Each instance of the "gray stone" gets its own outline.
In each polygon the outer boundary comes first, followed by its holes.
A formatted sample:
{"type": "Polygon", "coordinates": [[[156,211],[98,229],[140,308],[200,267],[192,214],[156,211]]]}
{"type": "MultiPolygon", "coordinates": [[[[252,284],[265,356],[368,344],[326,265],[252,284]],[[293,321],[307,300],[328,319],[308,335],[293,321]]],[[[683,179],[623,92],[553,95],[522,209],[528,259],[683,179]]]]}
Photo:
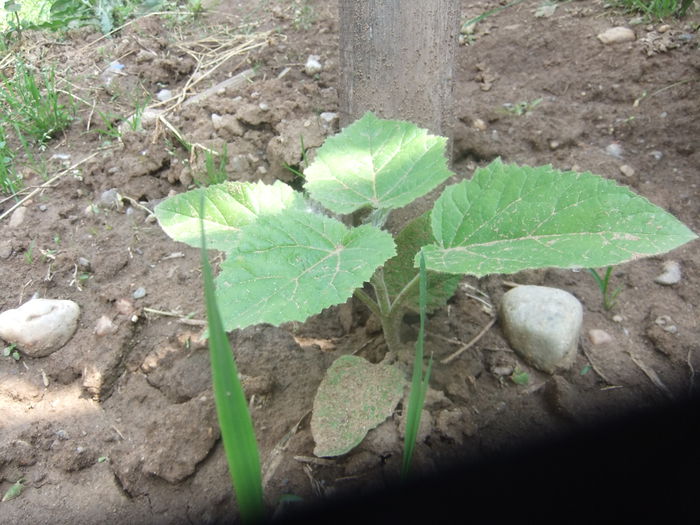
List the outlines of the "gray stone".
{"type": "Polygon", "coordinates": [[[11,343],[15,343],[22,352],[30,357],[44,357],[60,349],[73,335],[76,329],[80,310],[79,305],[70,300],[32,299],[16,309],[8,310],[0,314],[0,337],[11,343]]]}
{"type": "Polygon", "coordinates": [[[502,328],[512,348],[525,360],[534,367],[551,374],[557,370],[569,368],[575,357],[582,323],[583,311],[581,303],[572,295],[560,289],[528,285],[515,288],[504,294],[500,307],[502,328]]]}
{"type": "Polygon", "coordinates": [[[318,55],[310,55],[307,59],[304,69],[305,73],[310,76],[320,72],[323,68],[318,55]]]}
{"type": "Polygon", "coordinates": [[[668,286],[676,284],[680,282],[681,278],[681,271],[680,264],[676,261],[670,260],[663,263],[663,273],[656,277],[655,280],[656,283],[668,286]]]}

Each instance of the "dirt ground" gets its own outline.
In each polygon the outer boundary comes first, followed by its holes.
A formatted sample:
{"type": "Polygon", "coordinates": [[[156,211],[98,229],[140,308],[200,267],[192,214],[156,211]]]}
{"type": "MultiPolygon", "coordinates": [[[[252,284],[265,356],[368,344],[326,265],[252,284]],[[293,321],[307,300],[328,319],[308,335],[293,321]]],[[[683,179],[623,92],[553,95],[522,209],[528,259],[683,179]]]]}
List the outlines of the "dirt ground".
{"type": "MultiPolygon", "coordinates": [[[[21,496],[0,505],[2,523],[215,523],[237,514],[215,414],[207,348],[197,343],[204,312],[198,251],[170,240],[149,216],[154,205],[172,192],[182,192],[202,174],[203,148],[227,149],[229,180],[294,180],[282,164],[299,165],[301,134],[307,147],[317,147],[331,131],[319,114],[337,111],[338,23],[335,2],[224,1],[201,19],[183,24],[166,17],[144,16],[110,39],[82,28],[60,43],[36,34],[24,44],[26,54],[41,64],[56,63],[64,88],[80,98],[72,127],[36,155],[43,163],[24,171],[29,191],[58,176],[27,200],[25,221],[12,229],[6,216],[0,225],[0,310],[14,308],[32,296],[73,300],[82,307],[78,330],[67,346],[45,358],[0,358],[0,494],[20,478],[27,480],[21,496]],[[134,131],[111,115],[129,116],[148,93],[163,119],[143,115],[143,131],[134,131]],[[317,55],[324,69],[310,76],[303,71],[308,55],[317,55]],[[184,97],[159,104],[154,95],[164,88],[184,97]],[[206,88],[247,71],[242,81],[206,92],[206,88]],[[104,74],[112,60],[125,65],[119,74],[104,74]],[[183,147],[177,135],[196,145],[196,159],[183,147]],[[112,325],[95,330],[104,315],[112,325]]],[[[509,162],[590,171],[625,184],[700,232],[700,117],[700,17],[630,25],[631,16],[613,12],[594,0],[560,3],[552,16],[536,16],[540,2],[527,0],[480,21],[459,47],[455,86],[454,179],[469,178],[475,168],[499,156],[509,162]],[[595,35],[619,24],[634,28],[634,41],[603,46],[595,35]]],[[[550,270],[503,276],[506,281],[559,287],[575,295],[584,305],[584,329],[577,358],[571,370],[550,377],[528,366],[511,351],[496,324],[454,362],[439,363],[483,330],[508,282],[465,280],[456,297],[429,319],[427,348],[436,358],[415,464],[424,473],[460,457],[485,457],[531,440],[557,435],[603,417],[692,395],[700,362],[700,242],[693,242],[671,253],[615,267],[612,285],[622,287],[614,309],[604,310],[596,283],[586,271],[550,270]],[[682,281],[669,287],[654,282],[669,259],[681,264],[682,281]],[[606,331],[613,340],[596,346],[587,335],[592,328],[606,331]],[[528,382],[514,382],[513,373],[525,371],[528,382]]],[[[257,326],[230,334],[250,402],[264,467],[266,500],[272,512],[285,493],[311,500],[381,487],[395,479],[402,453],[402,408],[347,455],[323,461],[313,457],[309,418],[315,392],[327,367],[340,355],[353,353],[378,362],[385,352],[376,323],[358,306],[350,323],[340,308],[330,309],[302,324],[257,326]]],[[[497,1],[462,2],[465,21],[500,5],[497,1]]],[[[408,318],[404,337],[409,343],[416,334],[416,321],[408,318]]],[[[0,214],[16,203],[4,199],[0,214]]]]}

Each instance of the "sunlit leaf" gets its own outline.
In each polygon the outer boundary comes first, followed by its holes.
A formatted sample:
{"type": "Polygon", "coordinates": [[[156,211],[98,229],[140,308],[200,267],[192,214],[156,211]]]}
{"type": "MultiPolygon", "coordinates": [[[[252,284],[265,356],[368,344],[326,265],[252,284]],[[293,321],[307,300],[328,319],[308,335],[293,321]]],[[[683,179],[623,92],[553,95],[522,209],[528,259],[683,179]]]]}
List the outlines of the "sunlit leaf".
{"type": "Polygon", "coordinates": [[[311,197],[333,212],[346,214],[365,207],[392,209],[404,206],[435,188],[450,176],[445,153],[447,139],[427,134],[427,130],[408,122],[379,119],[369,112],[336,135],[327,139],[323,146],[317,151],[315,160],[304,172],[307,181],[305,187],[311,197]]]}
{"type": "Polygon", "coordinates": [[[511,273],[530,268],[555,267],[604,267],[643,257],[667,252],[697,237],[694,233],[671,215],[642,197],[610,180],[588,173],[563,172],[546,166],[536,168],[505,164],[497,160],[485,168],[479,169],[472,179],[448,187],[437,201],[431,214],[432,229],[436,242],[424,249],[428,268],[435,271],[480,276],[496,273],[511,273]]]}

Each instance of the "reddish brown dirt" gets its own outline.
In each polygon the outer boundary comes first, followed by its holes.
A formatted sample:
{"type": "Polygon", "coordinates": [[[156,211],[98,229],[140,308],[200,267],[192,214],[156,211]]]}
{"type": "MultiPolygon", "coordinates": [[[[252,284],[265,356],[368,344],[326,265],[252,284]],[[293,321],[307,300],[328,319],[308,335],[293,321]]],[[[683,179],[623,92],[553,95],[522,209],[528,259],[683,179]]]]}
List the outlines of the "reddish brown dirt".
{"type": "MultiPolygon", "coordinates": [[[[115,37],[100,40],[92,30],[76,31],[60,44],[39,35],[24,52],[40,64],[54,63],[79,98],[76,121],[24,170],[28,187],[78,164],[25,202],[27,218],[16,228],[0,223],[0,311],[15,307],[33,295],[74,300],[82,307],[78,332],[64,348],[45,358],[0,359],[0,493],[21,477],[27,481],[21,496],[0,506],[3,523],[169,523],[216,522],[237,513],[214,411],[207,349],[196,343],[204,314],[198,252],[169,239],[146,211],[172,192],[183,192],[199,175],[204,156],[191,157],[165,123],[144,122],[144,130],[111,137],[99,112],[129,116],[136,102],[166,87],[176,94],[195,78],[203,49],[192,42],[214,34],[218,41],[261,44],[226,61],[187,96],[252,67],[256,76],[189,105],[185,100],[166,114],[167,122],[189,141],[219,151],[226,144],[230,180],[293,180],[283,163],[300,163],[299,135],[307,147],[319,146],[325,136],[318,114],[337,109],[337,12],[325,2],[224,2],[202,20],[181,24],[151,16],[131,24],[115,37]],[[112,60],[120,60],[125,71],[106,90],[102,73],[112,60]],[[315,76],[306,75],[302,68],[309,54],[319,55],[325,69],[315,76]],[[94,328],[103,315],[117,326],[116,332],[98,336],[94,328]],[[114,187],[122,198],[112,205],[100,202],[102,193],[114,187]],[[138,287],[147,289],[144,298],[132,299],[138,287]],[[71,155],[67,162],[52,157],[58,153],[71,155]],[[215,128],[212,112],[224,118],[215,128]],[[87,259],[90,267],[78,267],[80,257],[87,259]]],[[[669,20],[670,31],[657,33],[660,23],[632,25],[638,40],[604,47],[594,36],[608,27],[628,25],[631,17],[605,10],[599,1],[585,0],[560,4],[552,17],[534,17],[538,2],[526,1],[485,19],[459,49],[456,79],[455,179],[469,177],[475,168],[498,156],[509,162],[591,171],[627,185],[675,215],[697,233],[700,229],[699,202],[700,130],[700,52],[697,14],[684,21],[669,20]],[[540,100],[521,116],[503,105],[540,100]],[[622,147],[620,159],[605,151],[613,143],[622,147]],[[621,172],[623,164],[634,169],[630,177],[621,172]],[[657,36],[672,46],[662,51],[657,36]]],[[[621,265],[613,273],[613,286],[623,287],[615,308],[606,312],[593,279],[588,273],[557,270],[526,272],[506,278],[510,281],[559,287],[573,293],[586,307],[580,352],[572,369],[552,377],[528,367],[509,348],[497,325],[449,366],[435,362],[427,406],[426,428],[416,449],[416,467],[428,471],[457,456],[479,457],[619,412],[688,396],[695,387],[695,371],[700,367],[698,309],[700,301],[700,243],[694,242],[666,255],[621,265]],[[667,260],[679,261],[683,274],[680,284],[666,287],[653,282],[667,260]],[[585,336],[592,327],[607,331],[614,341],[595,347],[585,336]],[[529,374],[528,384],[516,384],[508,374],[516,368],[529,374]],[[663,318],[677,328],[672,334],[656,321],[663,318]]],[[[302,324],[254,327],[230,334],[251,405],[266,476],[266,499],[272,511],[284,493],[310,499],[380,487],[395,476],[401,458],[400,413],[379,427],[353,452],[323,464],[313,461],[308,413],[325,370],[338,355],[354,352],[376,362],[385,352],[375,324],[361,310],[350,324],[336,307],[302,324]]],[[[490,319],[469,285],[487,291],[493,304],[506,288],[498,278],[479,282],[470,279],[448,305],[429,319],[428,351],[441,360],[479,332],[490,319]]],[[[464,20],[496,7],[497,1],[463,2],[464,20]]],[[[406,341],[415,336],[415,324],[406,324],[406,341]]],[[[0,214],[14,204],[4,200],[0,214]]]]}

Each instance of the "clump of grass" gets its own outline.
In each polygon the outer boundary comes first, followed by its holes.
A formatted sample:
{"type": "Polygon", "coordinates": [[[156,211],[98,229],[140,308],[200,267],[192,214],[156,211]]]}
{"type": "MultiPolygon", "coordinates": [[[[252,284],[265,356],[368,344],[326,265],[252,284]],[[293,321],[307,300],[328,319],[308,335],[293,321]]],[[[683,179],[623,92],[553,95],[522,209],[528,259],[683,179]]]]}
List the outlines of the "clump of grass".
{"type": "Polygon", "coordinates": [[[228,160],[228,155],[227,144],[224,143],[222,150],[218,155],[216,153],[209,150],[205,150],[205,185],[212,185],[222,183],[226,181],[228,177],[226,167],[228,160]]]}
{"type": "Polygon", "coordinates": [[[640,13],[651,18],[660,19],[671,17],[671,16],[684,17],[690,8],[694,4],[694,0],[614,0],[609,4],[613,7],[620,8],[628,12],[640,13]]]}
{"type": "Polygon", "coordinates": [[[0,192],[13,195],[21,188],[22,182],[20,177],[13,171],[13,162],[14,154],[7,144],[4,128],[0,126],[0,192]]]}
{"type": "Polygon", "coordinates": [[[15,74],[10,78],[0,75],[2,86],[0,90],[0,107],[3,111],[0,119],[0,123],[14,130],[20,142],[24,143],[27,139],[41,146],[44,145],[61,131],[67,128],[72,120],[72,109],[61,103],[56,85],[55,71],[52,67],[45,71],[35,71],[20,60],[15,69],[15,74]]]}
{"type": "Polygon", "coordinates": [[[616,288],[613,290],[610,286],[610,280],[613,268],[612,266],[608,266],[604,274],[599,274],[597,270],[590,268],[589,269],[599,288],[602,296],[602,303],[605,310],[610,310],[615,306],[617,297],[622,290],[621,286],[616,288]]]}

